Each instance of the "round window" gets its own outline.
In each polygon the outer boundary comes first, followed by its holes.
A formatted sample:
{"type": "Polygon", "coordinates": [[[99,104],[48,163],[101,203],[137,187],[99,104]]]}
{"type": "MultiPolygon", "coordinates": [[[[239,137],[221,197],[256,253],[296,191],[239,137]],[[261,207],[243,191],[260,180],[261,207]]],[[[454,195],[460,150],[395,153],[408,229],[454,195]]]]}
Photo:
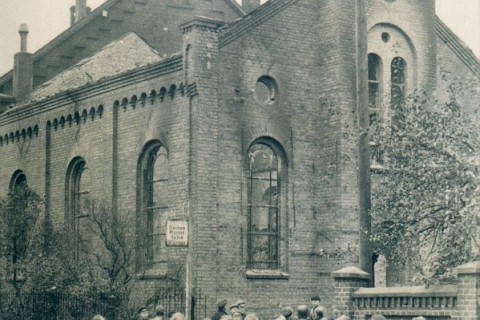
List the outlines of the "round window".
{"type": "Polygon", "coordinates": [[[269,104],[273,103],[275,101],[277,94],[277,87],[276,83],[274,79],[268,76],[261,76],[257,81],[255,87],[255,96],[258,101],[262,103],[269,104]]]}
{"type": "Polygon", "coordinates": [[[390,40],[390,37],[389,33],[385,32],[384,31],[381,35],[382,40],[385,44],[386,43],[390,40]]]}

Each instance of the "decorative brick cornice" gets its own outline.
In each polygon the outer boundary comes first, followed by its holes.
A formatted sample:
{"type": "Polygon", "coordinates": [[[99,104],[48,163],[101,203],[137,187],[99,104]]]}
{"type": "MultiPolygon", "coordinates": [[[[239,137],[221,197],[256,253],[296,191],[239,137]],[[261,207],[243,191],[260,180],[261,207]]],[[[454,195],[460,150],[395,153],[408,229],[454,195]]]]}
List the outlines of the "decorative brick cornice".
{"type": "Polygon", "coordinates": [[[157,102],[163,102],[168,99],[168,100],[172,100],[178,96],[182,97],[186,95],[186,89],[183,83],[177,84],[171,84],[168,86],[162,86],[158,91],[153,89],[148,92],[143,92],[138,95],[134,95],[131,97],[125,97],[117,100],[112,104],[117,108],[121,108],[126,112],[130,107],[133,111],[138,106],[143,107],[149,103],[152,105],[157,102]]]}
{"type": "Polygon", "coordinates": [[[21,130],[17,130],[14,132],[0,136],[0,147],[6,145],[16,142],[21,140],[24,141],[27,139],[31,139],[38,136],[39,129],[38,125],[35,125],[32,127],[25,128],[21,130]]]}
{"type": "Polygon", "coordinates": [[[92,107],[88,110],[84,109],[80,112],[76,112],[72,114],[68,114],[66,117],[64,116],[47,121],[47,127],[51,128],[55,131],[62,129],[66,127],[71,127],[73,124],[78,125],[85,123],[89,120],[93,121],[96,119],[101,119],[103,115],[104,111],[103,105],[99,105],[98,107],[92,107]]]}
{"type": "Polygon", "coordinates": [[[0,126],[15,122],[25,118],[48,112],[72,103],[73,102],[97,96],[106,92],[125,87],[141,82],[156,78],[169,74],[182,71],[183,65],[183,56],[179,54],[166,60],[121,74],[92,83],[86,85],[73,90],[66,91],[40,101],[36,101],[25,105],[17,106],[6,112],[0,116],[0,126]]]}

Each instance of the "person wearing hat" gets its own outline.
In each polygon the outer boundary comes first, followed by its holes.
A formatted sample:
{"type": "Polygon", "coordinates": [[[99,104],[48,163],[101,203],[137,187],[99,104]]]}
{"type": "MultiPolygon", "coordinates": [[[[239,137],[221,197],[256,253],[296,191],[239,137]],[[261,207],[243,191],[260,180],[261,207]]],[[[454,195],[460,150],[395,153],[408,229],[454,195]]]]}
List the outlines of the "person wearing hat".
{"type": "Polygon", "coordinates": [[[222,316],[227,315],[227,313],[225,310],[226,305],[227,303],[226,299],[221,299],[217,301],[217,309],[216,313],[212,316],[211,320],[220,320],[222,316]]]}
{"type": "Polygon", "coordinates": [[[374,320],[386,320],[386,319],[383,315],[379,314],[374,314],[371,319],[374,320]]]}
{"type": "Polygon", "coordinates": [[[106,320],[103,316],[98,314],[99,315],[95,315],[92,319],[93,320],[106,320]]]}
{"type": "Polygon", "coordinates": [[[161,305],[157,305],[155,308],[155,317],[151,319],[154,320],[163,320],[164,315],[165,311],[165,308],[161,305]]]}
{"type": "Polygon", "coordinates": [[[290,307],[283,307],[280,312],[282,316],[284,316],[286,320],[291,320],[293,315],[293,309],[290,307]]]}
{"type": "Polygon", "coordinates": [[[425,320],[427,319],[422,316],[418,316],[420,317],[415,317],[411,320],[425,320]]]}
{"type": "Polygon", "coordinates": [[[310,311],[311,309],[310,320],[312,320],[313,319],[315,315],[314,312],[315,308],[320,305],[321,301],[321,299],[317,294],[310,299],[310,306],[311,304],[310,311]]]}
{"type": "Polygon", "coordinates": [[[233,320],[243,320],[245,316],[240,310],[238,307],[234,307],[232,311],[232,309],[230,309],[230,315],[231,315],[233,320]]]}
{"type": "Polygon", "coordinates": [[[319,305],[320,305],[321,302],[321,298],[317,295],[314,296],[310,299],[311,303],[311,309],[313,310],[319,305]]]}
{"type": "Polygon", "coordinates": [[[255,314],[251,313],[249,314],[247,314],[244,319],[245,320],[259,320],[257,316],[255,314]]]}
{"type": "Polygon", "coordinates": [[[297,308],[297,316],[298,320],[308,320],[309,316],[309,310],[307,306],[308,305],[299,305],[297,308]]]}
{"type": "Polygon", "coordinates": [[[328,319],[325,316],[325,308],[323,306],[319,305],[313,310],[313,320],[321,320],[328,319]]]}
{"type": "Polygon", "coordinates": [[[142,320],[149,319],[150,319],[150,314],[149,310],[145,307],[141,307],[137,313],[138,315],[138,319],[142,320]]]}
{"type": "Polygon", "coordinates": [[[239,307],[238,308],[239,310],[245,317],[246,313],[246,303],[245,301],[240,299],[235,302],[233,306],[239,307]]]}

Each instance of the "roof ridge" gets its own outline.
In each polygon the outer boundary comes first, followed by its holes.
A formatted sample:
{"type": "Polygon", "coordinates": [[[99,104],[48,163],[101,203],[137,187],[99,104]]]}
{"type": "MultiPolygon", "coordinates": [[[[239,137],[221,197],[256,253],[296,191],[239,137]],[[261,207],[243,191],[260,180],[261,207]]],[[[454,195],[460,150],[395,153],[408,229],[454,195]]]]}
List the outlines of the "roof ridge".
{"type": "Polygon", "coordinates": [[[480,75],[480,61],[473,52],[438,16],[436,16],[436,20],[435,27],[437,36],[442,40],[475,75],[480,75]]]}
{"type": "Polygon", "coordinates": [[[219,42],[221,47],[226,45],[257,26],[274,16],[279,12],[283,10],[299,0],[271,0],[266,2],[242,18],[226,26],[223,33],[220,36],[219,42]]]}

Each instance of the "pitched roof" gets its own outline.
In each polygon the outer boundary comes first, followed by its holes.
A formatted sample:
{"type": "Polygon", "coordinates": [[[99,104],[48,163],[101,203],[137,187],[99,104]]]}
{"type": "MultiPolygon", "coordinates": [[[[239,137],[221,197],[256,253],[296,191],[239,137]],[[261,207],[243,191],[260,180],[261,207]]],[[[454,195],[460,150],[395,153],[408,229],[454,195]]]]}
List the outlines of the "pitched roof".
{"type": "MultiPolygon", "coordinates": [[[[101,16],[102,16],[104,10],[107,10],[122,0],[108,0],[102,4],[90,13],[71,26],[33,54],[33,58],[34,62],[47,54],[58,45],[66,40],[76,33],[93,20],[101,16]]],[[[224,0],[227,4],[233,8],[240,16],[244,16],[245,13],[241,6],[234,0],[224,0]]],[[[13,77],[13,70],[11,70],[6,73],[0,77],[0,86],[10,81],[12,81],[13,77]]]]}
{"type": "Polygon", "coordinates": [[[97,82],[103,78],[112,76],[147,65],[158,62],[162,59],[159,53],[152,48],[134,33],[129,33],[123,37],[109,44],[96,53],[80,61],[76,64],[38,87],[31,94],[31,101],[38,101],[51,96],[80,87],[89,83],[97,82]]]}
{"type": "Polygon", "coordinates": [[[437,35],[459,58],[475,75],[480,76],[480,61],[474,54],[471,49],[467,47],[463,41],[455,35],[453,31],[444,24],[437,15],[435,27],[437,35]]]}

